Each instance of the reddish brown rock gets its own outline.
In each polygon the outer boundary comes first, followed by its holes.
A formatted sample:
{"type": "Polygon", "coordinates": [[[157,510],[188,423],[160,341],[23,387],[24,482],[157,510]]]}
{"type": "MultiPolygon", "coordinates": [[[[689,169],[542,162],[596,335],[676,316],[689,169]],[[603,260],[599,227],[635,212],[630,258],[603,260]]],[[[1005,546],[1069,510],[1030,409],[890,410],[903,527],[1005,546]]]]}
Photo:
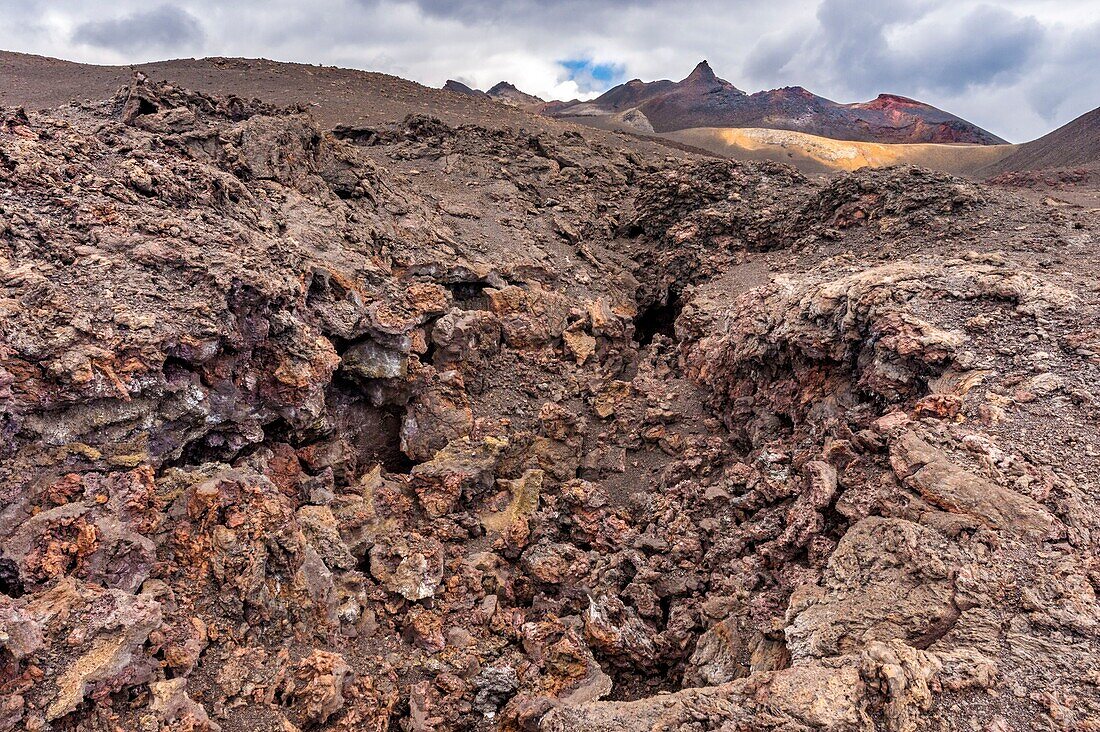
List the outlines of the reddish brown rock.
{"type": "MultiPolygon", "coordinates": [[[[654,140],[573,126],[453,95],[435,105],[429,91],[385,77],[235,58],[157,65],[206,85],[233,84],[236,95],[209,95],[138,77],[113,100],[0,114],[0,729],[294,730],[775,729],[1084,729],[1100,712],[1097,701],[1096,504],[1096,294],[1089,279],[1100,229],[1091,211],[908,166],[811,179],[786,166],[711,159],[654,140]],[[282,105],[293,87],[321,89],[308,112],[252,101],[254,79],[276,80],[265,88],[282,105]]],[[[4,57],[13,75],[33,60],[4,57]]],[[[0,98],[34,88],[4,84],[0,98]]]]}

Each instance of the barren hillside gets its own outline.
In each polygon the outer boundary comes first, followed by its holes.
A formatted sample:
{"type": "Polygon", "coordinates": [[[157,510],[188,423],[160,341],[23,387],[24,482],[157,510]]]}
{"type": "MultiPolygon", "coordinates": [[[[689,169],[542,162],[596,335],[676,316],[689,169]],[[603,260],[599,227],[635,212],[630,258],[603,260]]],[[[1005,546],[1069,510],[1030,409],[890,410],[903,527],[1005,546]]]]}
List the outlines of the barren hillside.
{"type": "Polygon", "coordinates": [[[432,89],[394,76],[358,70],[251,59],[222,58],[186,59],[128,66],[100,66],[76,63],[0,50],[0,105],[25,107],[34,110],[54,108],[71,102],[108,99],[128,83],[133,71],[139,71],[156,81],[168,79],[187,88],[202,89],[212,94],[237,96],[244,100],[261,99],[266,103],[282,106],[302,105],[324,130],[340,125],[367,126],[399,120],[410,114],[430,114],[452,125],[467,123],[499,127],[510,126],[532,130],[562,129],[564,124],[488,98],[462,95],[449,90],[432,89]]]}
{"type": "Polygon", "coordinates": [[[1100,168],[1100,107],[1072,121],[1039,139],[1020,145],[1015,153],[980,171],[990,175],[1011,171],[1031,171],[1079,167],[1100,168]]]}

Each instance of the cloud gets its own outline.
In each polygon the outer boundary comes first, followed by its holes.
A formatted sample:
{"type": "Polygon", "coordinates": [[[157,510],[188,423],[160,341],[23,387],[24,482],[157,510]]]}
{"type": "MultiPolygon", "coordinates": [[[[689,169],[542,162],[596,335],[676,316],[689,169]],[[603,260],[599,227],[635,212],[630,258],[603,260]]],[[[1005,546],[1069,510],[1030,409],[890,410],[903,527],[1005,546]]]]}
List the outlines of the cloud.
{"type": "Polygon", "coordinates": [[[72,37],[75,42],[118,51],[131,52],[155,48],[170,51],[190,49],[201,45],[205,37],[202,26],[196,18],[187,12],[171,5],[163,5],[152,10],[139,12],[120,18],[85,22],[76,27],[72,37]]]}
{"type": "Polygon", "coordinates": [[[988,84],[1017,81],[1045,39],[1046,30],[1034,17],[1017,15],[1005,9],[984,5],[967,10],[938,1],[892,0],[869,4],[862,0],[824,0],[817,11],[817,25],[806,34],[784,34],[761,38],[746,62],[747,71],[766,78],[794,74],[827,79],[831,88],[862,97],[888,91],[928,91],[955,94],[988,84]]]}
{"type": "Polygon", "coordinates": [[[1100,68],[1100,45],[1095,42],[1100,35],[1100,22],[1083,25],[1048,39],[1043,49],[1035,54],[1034,69],[1022,75],[1018,83],[1011,87],[1019,91],[1019,102],[1013,113],[1017,116],[1030,116],[1046,127],[1058,126],[1100,105],[1100,75],[1086,71],[1100,68]]]}
{"type": "MultiPolygon", "coordinates": [[[[603,0],[595,3],[590,0],[512,0],[506,3],[495,0],[415,0],[411,3],[428,16],[457,20],[468,23],[502,22],[511,25],[552,21],[557,25],[563,22],[574,24],[590,24],[633,8],[648,7],[658,4],[660,0],[603,0]]],[[[377,4],[378,0],[360,0],[369,5],[377,4]]]]}
{"type": "Polygon", "coordinates": [[[1030,65],[1035,54],[1046,38],[1046,29],[1033,17],[1016,15],[1006,10],[989,6],[979,6],[952,24],[936,23],[908,45],[907,52],[900,56],[908,73],[913,65],[923,64],[927,87],[955,93],[995,83],[1010,83],[1018,80],[1030,65]]]}

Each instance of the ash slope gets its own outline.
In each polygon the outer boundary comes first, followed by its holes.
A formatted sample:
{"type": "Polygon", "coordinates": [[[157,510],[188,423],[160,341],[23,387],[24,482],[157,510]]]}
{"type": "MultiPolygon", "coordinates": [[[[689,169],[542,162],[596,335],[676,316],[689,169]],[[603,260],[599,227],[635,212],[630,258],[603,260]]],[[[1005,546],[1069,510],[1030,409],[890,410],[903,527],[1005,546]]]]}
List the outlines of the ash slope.
{"type": "Polygon", "coordinates": [[[840,104],[814,94],[798,86],[747,94],[716,75],[704,60],[684,80],[645,82],[634,80],[613,88],[591,102],[550,103],[544,111],[555,116],[578,118],[640,112],[653,131],[660,133],[693,128],[716,127],[763,128],[787,130],[843,140],[889,143],[939,143],[1004,144],[1004,140],[956,116],[920,102],[896,95],[884,94],[866,103],[840,104]]]}
{"type": "Polygon", "coordinates": [[[852,171],[866,166],[879,168],[902,164],[913,164],[955,174],[969,174],[1012,153],[1015,145],[960,145],[852,142],[788,131],[756,128],[693,128],[659,135],[662,139],[679,141],[692,147],[711,151],[725,157],[740,160],[769,160],[793,165],[806,173],[825,173],[839,171],[852,171]]]}
{"type": "Polygon", "coordinates": [[[1095,214],[913,168],[864,171],[816,182],[785,166],[676,158],[562,126],[533,133],[474,124],[454,127],[426,116],[326,132],[306,113],[137,81],[110,102],[29,115],[8,109],[0,126],[0,426],[0,727],[23,729],[289,730],[1012,729],[1085,727],[1099,715],[1097,410],[1100,356],[1095,214]]]}
{"type": "Polygon", "coordinates": [[[1019,146],[1013,154],[981,171],[987,175],[1015,171],[1033,171],[1086,166],[1093,169],[1100,168],[1100,108],[1089,112],[1044,136],[1019,146]]]}

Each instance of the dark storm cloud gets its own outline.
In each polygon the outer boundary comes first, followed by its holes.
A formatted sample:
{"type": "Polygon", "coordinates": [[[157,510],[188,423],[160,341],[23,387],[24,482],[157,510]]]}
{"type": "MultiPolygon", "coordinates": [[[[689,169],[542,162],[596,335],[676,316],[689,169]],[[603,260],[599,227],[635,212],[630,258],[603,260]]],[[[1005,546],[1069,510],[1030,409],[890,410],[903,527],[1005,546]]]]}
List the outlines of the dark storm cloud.
{"type": "MultiPolygon", "coordinates": [[[[505,19],[512,21],[522,18],[532,20],[538,18],[574,19],[579,22],[591,17],[635,7],[645,7],[657,4],[660,0],[603,0],[597,3],[586,0],[514,0],[508,3],[497,0],[414,0],[413,4],[430,16],[470,22],[505,19]]],[[[362,0],[368,4],[377,4],[377,0],[362,0]]]]}
{"type": "Polygon", "coordinates": [[[911,54],[902,62],[917,69],[907,69],[910,75],[919,72],[927,73],[927,85],[935,89],[953,92],[960,92],[972,87],[1003,81],[1014,81],[1030,64],[1036,51],[1045,39],[1044,29],[1034,17],[1019,17],[1007,11],[983,5],[967,15],[955,26],[941,30],[929,38],[926,46],[921,49],[920,58],[913,58],[911,54]]]}
{"type": "Polygon", "coordinates": [[[137,51],[154,48],[176,51],[201,46],[205,36],[202,26],[195,17],[183,10],[171,5],[163,5],[152,10],[134,13],[120,18],[86,22],[76,27],[73,34],[73,41],[93,46],[122,51],[137,51]]]}
{"type": "Polygon", "coordinates": [[[1024,89],[1030,106],[1038,116],[1052,124],[1060,124],[1100,105],[1100,75],[1092,72],[1100,67],[1100,44],[1096,43],[1100,35],[1100,22],[1089,24],[1083,24],[1056,38],[1049,38],[1043,49],[1036,53],[1035,71],[1023,73],[1018,85],[1024,89]]]}
{"type": "Polygon", "coordinates": [[[1034,18],[987,5],[978,6],[965,13],[954,13],[947,21],[932,14],[945,5],[941,2],[898,0],[870,3],[860,0],[825,0],[818,9],[816,27],[810,33],[766,38],[759,42],[746,62],[746,71],[760,78],[773,79],[794,73],[829,77],[832,86],[864,97],[884,91],[915,93],[919,90],[959,94],[967,89],[1016,79],[1026,68],[1045,39],[1044,27],[1034,18]]]}

